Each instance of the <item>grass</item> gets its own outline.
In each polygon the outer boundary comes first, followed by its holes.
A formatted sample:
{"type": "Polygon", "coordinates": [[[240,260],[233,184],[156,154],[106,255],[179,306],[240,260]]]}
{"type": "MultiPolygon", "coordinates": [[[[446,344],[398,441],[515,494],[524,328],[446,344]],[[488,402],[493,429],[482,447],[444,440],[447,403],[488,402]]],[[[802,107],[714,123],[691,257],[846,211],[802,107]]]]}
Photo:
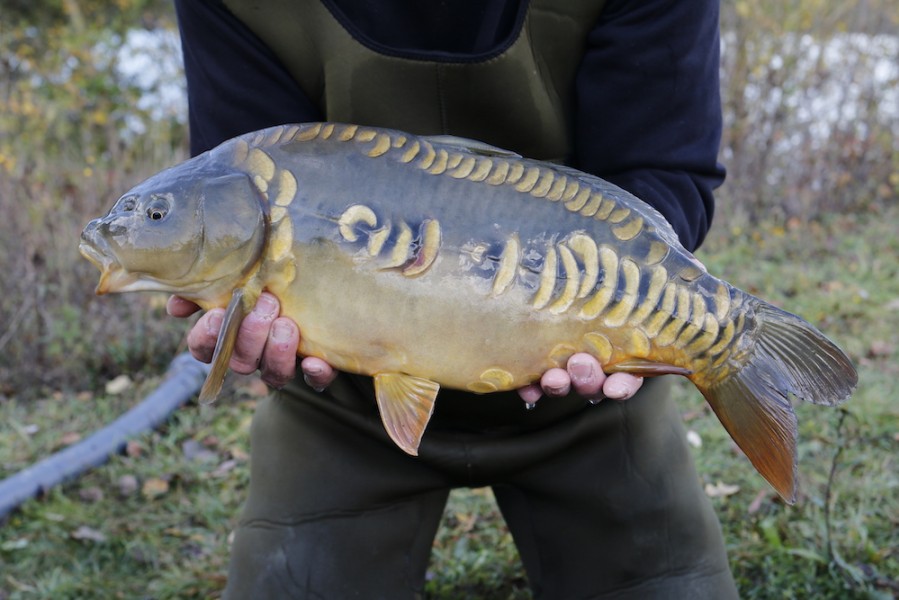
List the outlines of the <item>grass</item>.
{"type": "MultiPolygon", "coordinates": [[[[746,231],[726,226],[715,231],[700,255],[714,273],[816,323],[848,351],[860,367],[860,386],[854,398],[841,409],[799,405],[801,494],[795,506],[784,506],[742,456],[690,385],[675,386],[686,427],[702,445],[693,448],[699,471],[721,520],[736,581],[744,598],[889,598],[899,595],[899,427],[896,380],[899,375],[899,240],[896,235],[899,207],[876,213],[830,217],[810,224],[762,225],[746,231]]],[[[208,411],[190,405],[178,411],[164,428],[140,437],[106,465],[23,506],[0,527],[0,599],[63,598],[215,598],[223,586],[227,570],[228,538],[247,486],[248,424],[260,391],[252,379],[241,379],[215,409],[208,411]]],[[[454,491],[435,543],[427,590],[429,598],[525,598],[530,597],[514,546],[488,489],[454,491]]],[[[148,377],[119,394],[49,393],[39,401],[0,400],[0,477],[6,476],[111,420],[147,394],[156,381],[148,377]]]]}

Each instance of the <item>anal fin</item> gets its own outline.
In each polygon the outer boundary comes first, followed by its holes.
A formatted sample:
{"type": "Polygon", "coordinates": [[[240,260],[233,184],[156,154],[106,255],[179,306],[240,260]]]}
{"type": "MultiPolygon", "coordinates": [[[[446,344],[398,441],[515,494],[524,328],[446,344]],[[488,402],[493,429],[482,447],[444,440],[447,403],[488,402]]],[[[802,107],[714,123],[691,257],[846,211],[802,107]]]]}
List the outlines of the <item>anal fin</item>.
{"type": "Polygon", "coordinates": [[[374,376],[375,392],[376,398],[383,424],[389,436],[404,452],[417,457],[420,442],[434,409],[434,404],[440,385],[427,379],[396,373],[383,373],[374,376]]]}

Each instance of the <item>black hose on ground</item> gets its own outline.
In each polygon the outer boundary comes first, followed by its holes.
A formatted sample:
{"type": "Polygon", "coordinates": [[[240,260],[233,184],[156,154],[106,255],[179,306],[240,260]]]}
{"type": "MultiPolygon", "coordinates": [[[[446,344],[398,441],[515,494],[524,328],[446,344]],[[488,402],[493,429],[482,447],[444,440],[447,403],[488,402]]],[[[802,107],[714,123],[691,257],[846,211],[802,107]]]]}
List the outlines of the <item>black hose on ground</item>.
{"type": "Polygon", "coordinates": [[[111,455],[121,452],[130,438],[159,426],[177,409],[197,393],[205,380],[209,367],[185,353],[176,357],[169,366],[163,383],[136,406],[108,425],[97,431],[89,437],[18,472],[0,482],[0,520],[24,502],[60,484],[75,478],[89,469],[105,463],[111,455]]]}

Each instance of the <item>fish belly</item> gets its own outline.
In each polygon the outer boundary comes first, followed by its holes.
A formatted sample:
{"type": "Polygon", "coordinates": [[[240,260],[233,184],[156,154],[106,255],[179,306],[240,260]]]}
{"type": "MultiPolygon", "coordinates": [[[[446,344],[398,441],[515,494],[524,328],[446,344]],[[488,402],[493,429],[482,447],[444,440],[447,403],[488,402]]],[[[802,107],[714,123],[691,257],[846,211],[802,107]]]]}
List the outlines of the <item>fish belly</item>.
{"type": "Polygon", "coordinates": [[[586,349],[582,343],[584,322],[540,314],[530,306],[528,293],[515,289],[500,297],[490,297],[482,280],[465,277],[454,271],[452,258],[440,259],[426,278],[410,279],[397,272],[383,272],[370,265],[356,263],[335,245],[325,244],[304,249],[301,274],[282,298],[283,312],[301,325],[302,337],[301,354],[317,355],[343,370],[371,375],[388,372],[409,374],[432,380],[446,387],[482,392],[510,389],[535,381],[548,368],[562,365],[572,353],[586,349]]]}

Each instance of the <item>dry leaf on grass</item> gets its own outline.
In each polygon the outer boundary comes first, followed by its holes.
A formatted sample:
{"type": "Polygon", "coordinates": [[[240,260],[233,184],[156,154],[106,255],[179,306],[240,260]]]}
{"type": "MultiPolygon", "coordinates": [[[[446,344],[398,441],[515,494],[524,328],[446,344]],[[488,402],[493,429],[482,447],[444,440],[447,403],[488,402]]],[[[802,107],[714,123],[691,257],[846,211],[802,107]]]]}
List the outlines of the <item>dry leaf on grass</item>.
{"type": "Polygon", "coordinates": [[[88,541],[101,543],[106,541],[106,536],[100,531],[87,526],[80,526],[69,535],[74,539],[81,541],[88,541]]]}
{"type": "Polygon", "coordinates": [[[167,493],[171,487],[167,480],[160,478],[150,478],[145,481],[141,489],[142,495],[148,499],[154,499],[167,493]]]}
{"type": "Polygon", "coordinates": [[[706,495],[712,498],[721,497],[725,497],[733,495],[740,491],[740,487],[737,485],[726,484],[720,481],[714,484],[705,484],[705,491],[706,495]]]}
{"type": "Polygon", "coordinates": [[[132,384],[131,378],[124,374],[116,377],[108,382],[105,387],[106,394],[115,395],[120,394],[130,388],[132,384]]]}

